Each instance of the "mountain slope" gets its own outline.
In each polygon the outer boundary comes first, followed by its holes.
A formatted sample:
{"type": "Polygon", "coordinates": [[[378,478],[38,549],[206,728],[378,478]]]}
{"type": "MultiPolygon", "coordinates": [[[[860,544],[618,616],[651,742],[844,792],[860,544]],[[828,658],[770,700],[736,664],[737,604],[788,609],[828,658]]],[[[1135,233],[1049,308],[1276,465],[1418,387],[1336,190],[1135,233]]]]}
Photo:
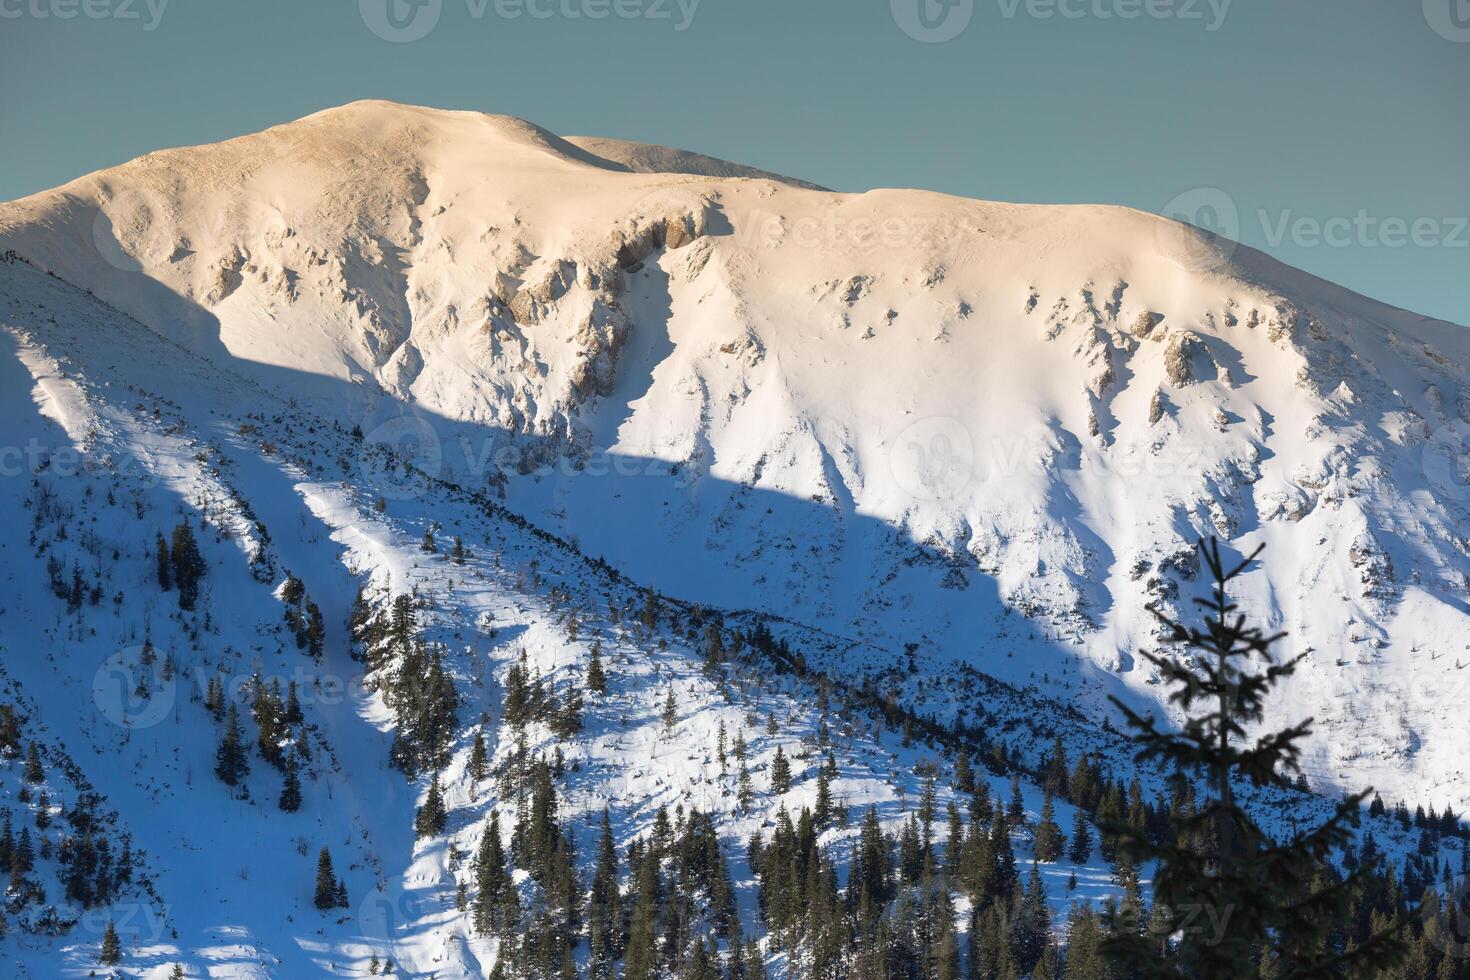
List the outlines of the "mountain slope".
{"type": "Polygon", "coordinates": [[[1120,208],[998,205],[901,190],[846,196],[763,180],[625,172],[521,120],[362,102],[216,146],[164,151],[0,208],[0,242],[190,348],[368,430],[409,404],[445,469],[492,487],[642,578],[724,606],[759,606],[884,646],[909,644],[1086,702],[1088,689],[1150,689],[1131,652],[1153,637],[1143,603],[1190,593],[1189,543],[1202,533],[1271,546],[1250,603],[1315,653],[1281,712],[1322,718],[1317,772],[1351,786],[1369,781],[1464,806],[1454,754],[1465,724],[1432,692],[1463,681],[1467,573],[1465,482],[1453,469],[1469,404],[1464,331],[1374,303],[1184,226],[1120,208]],[[523,476],[546,462],[592,458],[625,463],[523,476]],[[744,505],[753,491],[778,497],[762,514],[744,505]]]}
{"type": "MultiPolygon", "coordinates": [[[[901,827],[946,746],[922,739],[910,742],[831,688],[818,709],[814,680],[737,658],[724,671],[711,671],[698,650],[688,608],[672,603],[654,628],[634,622],[645,599],[639,588],[491,503],[419,474],[401,477],[418,491],[379,510],[355,456],[369,453],[343,428],[293,409],[284,398],[196,358],[77,290],[20,263],[0,263],[6,444],[27,446],[28,478],[0,481],[6,513],[34,515],[0,531],[8,598],[0,703],[21,706],[28,736],[43,741],[52,805],[71,806],[71,781],[100,795],[92,805],[109,828],[121,821],[136,857],[135,887],[99,904],[11,897],[4,957],[19,976],[89,975],[107,922],[117,925],[128,968],[162,976],[175,962],[229,977],[363,976],[373,956],[419,975],[483,976],[498,952],[455,907],[455,893],[493,810],[508,819],[518,802],[502,788],[522,752],[557,757],[566,769],[562,815],[584,854],[594,853],[596,818],[607,807],[622,842],[650,834],[661,809],[716,815],[734,873],[742,916],[755,929],[755,886],[740,856],[746,839],[784,809],[813,805],[820,754],[831,751],[839,772],[830,789],[854,813],[875,804],[886,827],[901,827]],[[390,767],[392,665],[363,668],[347,627],[358,594],[375,603],[414,594],[426,637],[442,644],[461,699],[450,762],[440,773],[449,814],[445,835],[415,842],[411,822],[428,789],[428,776],[407,781],[390,767]],[[251,748],[249,773],[231,787],[214,776],[223,721],[208,705],[215,680],[247,719],[255,709],[257,677],[299,694],[303,718],[291,731],[303,791],[299,812],[280,813],[281,774],[251,748]],[[580,734],[559,738],[544,724],[513,724],[506,708],[506,671],[525,662],[560,689],[597,643],[609,668],[608,694],[588,697],[580,734]],[[196,609],[183,610],[155,578],[154,540],[183,521],[196,528],[206,570],[196,609]],[[739,801],[735,769],[712,758],[719,729],[746,738],[758,788],[749,807],[739,801]],[[312,868],[319,846],[331,848],[349,906],[325,915],[312,907],[312,868]],[[321,652],[292,637],[288,591],[293,580],[322,612],[321,652]],[[101,599],[69,605],[45,587],[50,560],[104,587],[101,599]],[[795,766],[793,789],[776,795],[765,786],[777,746],[795,766]],[[426,530],[464,538],[465,558],[422,550],[426,530]],[[475,731],[486,735],[492,780],[467,774],[475,731]],[[671,726],[660,709],[671,692],[678,710],[671,726]]],[[[1048,863],[1045,882],[1058,908],[1112,892],[1104,865],[1048,863]]],[[[1016,694],[990,692],[986,703],[1009,730],[1052,714],[1016,694]]],[[[1118,747],[1058,710],[1050,730],[1121,765],[1118,747]]],[[[0,746],[0,791],[23,825],[36,799],[19,793],[21,762],[0,746]]],[[[838,855],[857,832],[856,821],[825,836],[838,855]]],[[[1004,774],[982,775],[998,800],[1007,792],[1004,774]]],[[[1026,805],[1039,811],[1042,795],[1028,780],[1026,805]]]]}
{"type": "MultiPolygon", "coordinates": [[[[1182,225],[1122,208],[1003,205],[906,190],[842,195],[666,148],[556,136],[515,118],[357,102],[228,143],[163,151],[0,207],[0,245],[25,261],[0,264],[13,375],[11,447],[47,431],[47,458],[71,445],[127,464],[88,483],[28,471],[7,483],[7,510],[24,511],[37,479],[110,529],[119,559],[67,558],[146,589],[153,538],[185,516],[216,531],[203,545],[221,605],[215,637],[155,595],[143,616],[76,611],[63,629],[50,592],[27,598],[14,643],[59,644],[102,616],[101,642],[134,645],[145,632],[208,672],[291,674],[279,591],[287,572],[301,579],[326,622],[322,675],[357,678],[345,622],[359,585],[382,602],[416,587],[474,707],[497,719],[504,675],[521,650],[554,677],[600,636],[628,677],[571,753],[589,768],[572,795],[578,819],[612,803],[621,834],[648,828],[655,799],[721,810],[738,838],[755,825],[702,770],[711,725],[744,716],[705,674],[685,620],[658,636],[630,634],[616,619],[643,587],[791,636],[811,670],[956,730],[1000,731],[1023,765],[1039,765],[1049,737],[1124,762],[1106,695],[1153,704],[1156,680],[1135,654],[1157,639],[1149,601],[1183,611],[1200,588],[1190,543],[1213,533],[1240,550],[1270,545],[1242,603],[1311,655],[1273,707],[1273,724],[1318,718],[1308,771],[1320,791],[1362,788],[1463,811],[1470,537],[1463,435],[1470,426],[1470,342],[1462,328],[1388,308],[1182,225]],[[435,524],[477,555],[463,571],[418,549],[435,524]],[[671,684],[693,715],[662,748],[654,703],[671,684]],[[565,588],[573,593],[583,638],[567,636],[565,588]]],[[[407,828],[426,785],[406,785],[384,763],[396,722],[385,698],[370,689],[312,710],[327,760],[305,788],[315,828],[357,828],[334,852],[352,895],[387,895],[415,942],[326,925],[318,948],[289,928],[230,938],[229,956],[266,976],[363,960],[392,938],[399,958],[427,971],[446,948],[468,974],[494,955],[453,913],[453,847],[414,845],[407,828]],[[326,795],[340,785],[371,788],[373,805],[326,795]]],[[[191,701],[177,725],[97,750],[111,798],[134,798],[135,778],[112,761],[176,756],[168,786],[179,798],[211,769],[215,726],[191,701]]],[[[914,797],[919,758],[876,722],[844,748],[851,801],[894,804],[889,772],[914,797]]],[[[291,851],[290,833],[256,831],[255,808],[211,783],[222,813],[200,881],[236,873],[228,836],[256,832],[264,851],[291,851]]],[[[473,847],[489,798],[463,783],[470,713],[463,715],[448,776],[454,847],[473,847]]],[[[792,717],[792,731],[816,731],[809,684],[794,669],[750,710],[792,717]]],[[[205,948],[209,921],[248,920],[238,896],[180,913],[186,951],[205,948]]],[[[310,854],[297,854],[260,886],[309,910],[310,854]]],[[[70,683],[52,687],[49,715],[66,712],[96,667],[84,663],[70,683]]],[[[6,547],[44,571],[45,558],[17,525],[6,547]]],[[[251,796],[270,801],[272,773],[255,772],[251,796]]],[[[33,698],[50,683],[38,672],[21,679],[33,698]]],[[[493,731],[496,762],[515,747],[493,731]]]]}

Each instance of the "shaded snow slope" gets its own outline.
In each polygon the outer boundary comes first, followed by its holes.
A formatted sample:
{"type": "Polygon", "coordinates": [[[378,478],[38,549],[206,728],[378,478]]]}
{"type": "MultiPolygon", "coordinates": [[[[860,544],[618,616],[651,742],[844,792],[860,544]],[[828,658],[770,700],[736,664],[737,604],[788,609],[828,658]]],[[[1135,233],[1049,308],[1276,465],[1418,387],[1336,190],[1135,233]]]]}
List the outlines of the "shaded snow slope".
{"type": "MultiPolygon", "coordinates": [[[[128,970],[164,977],[176,962],[215,977],[363,976],[373,955],[413,975],[484,976],[495,957],[494,943],[477,935],[453,900],[490,811],[515,812],[494,779],[477,783],[465,773],[474,731],[483,729],[497,770],[522,750],[560,756],[568,770],[562,813],[591,860],[598,814],[607,806],[621,846],[649,830],[661,806],[716,814],[748,927],[754,932],[755,891],[742,847],[782,806],[796,810],[815,801],[815,770],[829,746],[839,767],[832,793],[856,813],[872,804],[891,828],[913,812],[926,770],[943,773],[954,746],[919,738],[910,744],[835,693],[828,708],[814,696],[813,682],[755,662],[712,673],[701,660],[686,608],[675,603],[656,630],[635,625],[640,589],[482,498],[406,471],[393,502],[380,511],[359,456],[368,452],[344,429],[300,410],[264,387],[205,362],[88,296],[21,263],[0,263],[0,439],[27,449],[27,468],[0,481],[0,505],[19,518],[0,524],[6,598],[0,703],[20,705],[45,753],[53,805],[67,806],[90,777],[108,825],[126,833],[138,861],[137,886],[89,908],[33,905],[0,946],[12,976],[89,976],[106,922],[118,924],[128,970]],[[461,700],[452,761],[442,775],[450,822],[445,836],[415,842],[411,822],[428,780],[407,781],[386,764],[393,716],[349,649],[346,620],[359,587],[372,598],[414,592],[428,639],[444,642],[461,700]],[[210,678],[220,678],[248,716],[253,674],[300,689],[303,805],[298,813],[279,811],[280,775],[251,750],[251,773],[232,789],[212,774],[221,727],[205,707],[210,678]],[[610,675],[606,697],[588,696],[582,734],[564,741],[533,723],[523,745],[503,719],[504,671],[521,656],[554,685],[585,660],[598,641],[610,675]],[[183,519],[195,526],[206,568],[198,609],[184,613],[156,581],[153,541],[183,519]],[[320,660],[300,648],[282,624],[282,584],[297,577],[327,626],[320,660]],[[734,775],[712,759],[718,726],[746,736],[758,792],[749,813],[738,809],[734,775]],[[349,894],[349,908],[322,914],[312,906],[312,879],[318,847],[329,846],[349,894]],[[102,599],[71,608],[46,588],[49,559],[104,586],[102,599]],[[425,529],[462,537],[469,550],[462,564],[420,548],[425,529]],[[780,797],[769,791],[769,764],[779,746],[793,762],[795,786],[780,797]],[[50,936],[19,927],[45,915],[63,924],[50,936]],[[671,690],[679,711],[669,727],[659,709],[671,690]]],[[[1124,766],[1119,746],[1077,719],[1052,718],[1019,692],[986,693],[1022,757],[1043,731],[1124,766]]],[[[1101,859],[1095,865],[1045,864],[1043,877],[1058,909],[1114,890],[1101,859]]],[[[25,817],[17,761],[0,753],[0,803],[25,817]]],[[[835,856],[845,862],[857,821],[826,832],[835,856]]],[[[997,800],[1008,792],[1004,775],[984,773],[997,800]]],[[[1027,781],[1026,806],[1039,810],[1041,794],[1027,781]]],[[[1029,854],[1027,831],[1016,832],[1018,854],[1029,854]]]]}
{"type": "MultiPolygon", "coordinates": [[[[1276,705],[1274,721],[1319,720],[1310,768],[1318,782],[1465,807],[1462,746],[1470,537],[1462,437],[1470,417],[1470,342],[1461,328],[1386,307],[1174,222],[1122,208],[1003,205],[906,190],[843,195],[766,179],[665,171],[720,171],[656,149],[564,140],[512,118],[361,102],[215,146],[163,151],[0,208],[0,244],[98,296],[175,342],[312,410],[391,442],[410,430],[436,472],[492,493],[641,581],[704,603],[776,612],[898,661],[912,647],[931,665],[960,664],[1105,716],[1107,692],[1150,700],[1155,687],[1137,652],[1155,639],[1150,600],[1182,609],[1200,586],[1188,547],[1201,534],[1270,547],[1245,600],[1311,657],[1276,705]]],[[[915,691],[936,714],[960,712],[955,700],[915,691]]]]}

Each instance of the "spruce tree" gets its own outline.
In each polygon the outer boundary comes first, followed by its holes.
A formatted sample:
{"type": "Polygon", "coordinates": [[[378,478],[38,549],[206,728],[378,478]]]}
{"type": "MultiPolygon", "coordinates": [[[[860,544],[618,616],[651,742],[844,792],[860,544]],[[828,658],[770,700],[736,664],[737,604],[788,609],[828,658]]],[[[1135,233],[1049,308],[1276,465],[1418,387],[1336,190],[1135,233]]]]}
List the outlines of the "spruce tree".
{"type": "Polygon", "coordinates": [[[156,572],[159,585],[162,591],[169,591],[171,587],[171,560],[167,544],[161,532],[156,535],[155,551],[156,555],[156,572]]]}
{"type": "Polygon", "coordinates": [[[487,748],[482,730],[477,730],[473,742],[470,760],[468,766],[468,771],[472,781],[477,782],[485,779],[489,775],[487,748]]]}
{"type": "Polygon", "coordinates": [[[320,849],[315,881],[314,904],[320,910],[325,910],[338,906],[338,884],[329,850],[325,846],[320,849]]]}
{"type": "Polygon", "coordinates": [[[437,772],[432,779],[425,803],[417,810],[414,824],[416,836],[420,838],[432,836],[442,833],[446,827],[447,815],[441,792],[439,777],[437,772]]]}
{"type": "Polygon", "coordinates": [[[28,746],[25,764],[24,775],[25,781],[29,783],[39,783],[44,781],[45,776],[37,745],[33,740],[28,746]]]}
{"type": "Polygon", "coordinates": [[[754,801],[754,792],[752,780],[745,760],[741,757],[737,781],[737,800],[743,813],[749,813],[754,801]]]}
{"type": "Polygon", "coordinates": [[[1068,855],[1069,860],[1076,864],[1084,864],[1088,862],[1091,856],[1092,848],[1091,832],[1085,811],[1080,806],[1076,808],[1068,855]]]}
{"type": "Polygon", "coordinates": [[[119,962],[122,956],[119,938],[113,922],[109,920],[105,929],[99,954],[98,961],[105,965],[113,965],[119,962]]]}
{"type": "Polygon", "coordinates": [[[205,566],[192,530],[187,520],[183,520],[173,531],[170,558],[174,581],[178,589],[180,609],[187,611],[194,609],[198,594],[200,579],[204,576],[205,566]]]}
{"type": "Polygon", "coordinates": [[[235,786],[248,773],[249,767],[240,732],[238,708],[231,702],[229,709],[226,730],[217,748],[215,773],[227,786],[235,786]]]}
{"type": "Polygon", "coordinates": [[[813,814],[816,825],[819,829],[826,827],[831,820],[833,805],[830,784],[830,777],[826,765],[818,768],[817,787],[817,794],[813,814]]]}
{"type": "Polygon", "coordinates": [[[972,793],[975,785],[974,774],[968,752],[962,749],[956,758],[955,767],[954,788],[961,793],[972,793]]]}
{"type": "Polygon", "coordinates": [[[605,806],[601,818],[601,830],[587,916],[590,948],[589,971],[592,980],[612,980],[616,975],[615,964],[622,954],[622,924],[623,914],[618,881],[618,861],[616,844],[611,830],[609,812],[605,806]]]}
{"type": "Polygon", "coordinates": [[[589,690],[600,696],[606,694],[606,678],[601,657],[601,647],[600,640],[594,640],[591,650],[586,676],[586,683],[589,690]]]}
{"type": "Polygon", "coordinates": [[[778,745],[771,767],[771,792],[776,795],[782,795],[790,790],[792,783],[791,767],[782,747],[778,745]]]}
{"type": "Polygon", "coordinates": [[[301,787],[296,765],[294,761],[288,761],[285,767],[283,778],[283,784],[278,803],[279,809],[289,813],[298,811],[302,801],[301,787]]]}
{"type": "Polygon", "coordinates": [[[1045,794],[1042,809],[1035,832],[1035,854],[1038,861],[1049,863],[1057,861],[1061,856],[1065,841],[1061,830],[1054,817],[1054,802],[1052,794],[1049,790],[1045,794]]]}
{"type": "Polygon", "coordinates": [[[1114,825],[1121,857],[1126,863],[1153,862],[1154,921],[1148,932],[1126,926],[1114,912],[1105,950],[1118,968],[1138,977],[1238,977],[1264,975],[1280,980],[1334,976],[1382,977],[1403,955],[1403,945],[1395,932],[1380,929],[1351,949],[1341,944],[1339,928],[1346,919],[1351,896],[1375,868],[1368,860],[1342,880],[1326,873],[1334,853],[1349,846],[1358,812],[1371,790],[1345,799],[1326,822],[1278,842],[1270,837],[1236,799],[1237,786],[1281,786],[1298,768],[1301,741],[1311,732],[1311,720],[1251,739],[1246,730],[1262,720],[1266,698],[1282,677],[1290,675],[1305,655],[1277,662],[1270,647],[1282,637],[1249,625],[1229,595],[1230,585],[1250,568],[1261,548],[1236,564],[1228,564],[1213,538],[1199,547],[1214,584],[1210,597],[1194,600],[1203,609],[1203,627],[1190,627],[1152,608],[1167,631],[1167,640],[1188,650],[1189,658],[1144,653],[1171,689],[1170,700],[1188,718],[1178,732],[1162,728],[1114,698],[1134,733],[1140,766],[1168,766],[1180,781],[1201,780],[1209,794],[1196,808],[1174,813],[1174,834],[1160,843],[1131,823],[1114,825]]]}
{"type": "Polygon", "coordinates": [[[552,720],[551,726],[554,733],[563,740],[570,739],[582,730],[582,712],[584,704],[579,685],[573,678],[568,683],[565,694],[552,720]]]}
{"type": "Polygon", "coordinates": [[[1012,775],[1010,789],[1010,797],[1006,813],[1007,819],[1013,827],[1025,826],[1026,820],[1025,809],[1019,775],[1012,775]]]}
{"type": "Polygon", "coordinates": [[[508,897],[513,898],[513,885],[500,832],[498,814],[492,810],[486,823],[474,864],[476,887],[473,918],[476,930],[485,935],[498,926],[514,924],[502,919],[502,910],[508,897]]]}

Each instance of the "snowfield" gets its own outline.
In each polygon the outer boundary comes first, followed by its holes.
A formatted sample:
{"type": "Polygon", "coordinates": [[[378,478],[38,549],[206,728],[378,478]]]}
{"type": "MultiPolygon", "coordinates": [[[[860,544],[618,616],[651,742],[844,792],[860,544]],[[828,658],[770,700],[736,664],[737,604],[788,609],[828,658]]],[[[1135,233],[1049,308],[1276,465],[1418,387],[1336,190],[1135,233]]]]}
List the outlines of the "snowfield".
{"type": "MultiPolygon", "coordinates": [[[[591,863],[604,807],[620,845],[651,832],[660,811],[714,813],[748,931],[758,912],[746,841],[817,798],[816,772],[833,752],[833,791],[855,817],[821,838],[843,869],[868,806],[895,832],[960,746],[1006,749],[1011,768],[976,769],[1003,802],[1017,773],[1028,814],[1042,809],[1038,772],[1055,740],[1124,774],[1130,762],[1109,696],[1157,707],[1157,679],[1138,655],[1160,636],[1149,602],[1184,615],[1203,588],[1192,542],[1215,534],[1239,552],[1268,544],[1241,604],[1309,656],[1272,707],[1273,727],[1315,717],[1307,793],[1262,792],[1256,804],[1283,831],[1369,784],[1385,797],[1464,812],[1470,643],[1470,337],[1463,328],[1386,307],[1180,224],[1122,208],[996,204],[913,191],[843,194],[674,149],[554,135],[515,118],[360,102],[223,144],[161,151],[1,208],[0,356],[0,703],[14,703],[43,752],[49,798],[65,811],[91,787],[114,847],[129,842],[131,878],[100,908],[67,910],[61,865],[42,855],[35,873],[66,929],[11,928],[0,949],[14,976],[89,975],[107,920],[122,934],[127,975],[243,977],[364,976],[374,956],[416,976],[486,976],[498,951],[455,902],[490,811],[513,817],[517,802],[468,772],[477,730],[496,772],[554,755],[579,860],[591,863]],[[413,594],[424,639],[441,645],[460,700],[443,785],[445,833],[416,840],[413,823],[431,782],[389,768],[397,718],[348,625],[360,602],[382,612],[413,594]],[[255,674],[299,693],[302,806],[280,811],[281,776],[259,756],[234,788],[214,777],[220,722],[206,705],[211,678],[248,706],[255,674]],[[557,691],[581,674],[596,643],[610,679],[573,738],[504,722],[507,671],[522,662],[557,691]],[[184,612],[156,580],[155,540],[190,525],[206,566],[196,612],[184,612]],[[798,656],[705,662],[708,625],[770,630],[798,656]],[[715,759],[719,728],[747,739],[755,804],[741,806],[734,768],[715,759]],[[328,846],[349,906],[324,913],[313,906],[313,874],[328,846]],[[292,635],[292,582],[321,613],[319,656],[292,635]],[[778,746],[795,770],[788,793],[768,785],[778,746]],[[664,598],[653,623],[639,620],[649,586],[664,598]],[[909,720],[907,733],[872,708],[880,701],[909,720]]],[[[1053,909],[1117,893],[1107,862],[1039,866],[1053,909]]],[[[0,756],[0,806],[27,817],[36,805],[21,757],[0,756]]],[[[1392,821],[1369,822],[1390,855],[1416,846],[1392,821]]],[[[1034,842],[1020,831],[1013,846],[1028,869],[1034,842]]],[[[937,806],[965,802],[938,778],[937,806]]]]}

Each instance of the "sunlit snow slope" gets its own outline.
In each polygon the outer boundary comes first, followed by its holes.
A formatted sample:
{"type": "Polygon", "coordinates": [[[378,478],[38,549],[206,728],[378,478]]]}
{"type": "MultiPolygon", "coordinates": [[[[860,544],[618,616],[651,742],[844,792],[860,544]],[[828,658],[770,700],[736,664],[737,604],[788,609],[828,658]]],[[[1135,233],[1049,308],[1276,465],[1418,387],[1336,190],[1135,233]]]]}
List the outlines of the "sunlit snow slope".
{"type": "Polygon", "coordinates": [[[1174,222],[1122,208],[1002,205],[913,191],[827,192],[673,150],[561,138],[514,118],[361,102],[220,145],[162,151],[0,208],[0,245],[128,313],[167,339],[376,440],[413,443],[426,469],[487,491],[639,580],[694,601],[778,612],[897,663],[910,648],[935,672],[909,681],[929,712],[965,710],[924,688],[959,663],[1104,715],[1108,691],[1152,697],[1151,677],[1136,652],[1154,640],[1150,600],[1182,609],[1199,587],[1189,545],[1202,534],[1269,547],[1246,602],[1312,655],[1280,699],[1275,720],[1319,719],[1310,769],[1321,785],[1365,786],[1464,809],[1465,682],[1470,679],[1470,516],[1462,440],[1470,413],[1470,342],[1463,328],[1386,307],[1174,222]]]}

